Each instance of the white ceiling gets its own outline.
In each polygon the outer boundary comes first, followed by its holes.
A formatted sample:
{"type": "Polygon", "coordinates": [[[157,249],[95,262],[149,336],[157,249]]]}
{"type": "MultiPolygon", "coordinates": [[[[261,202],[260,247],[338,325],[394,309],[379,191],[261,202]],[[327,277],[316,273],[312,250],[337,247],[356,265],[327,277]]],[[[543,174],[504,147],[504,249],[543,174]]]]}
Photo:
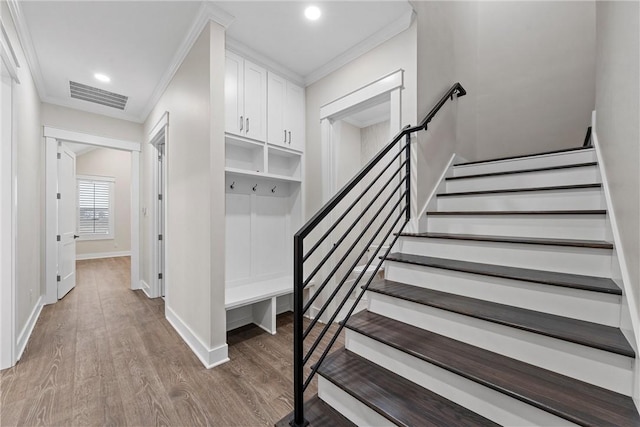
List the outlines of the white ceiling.
{"type": "Polygon", "coordinates": [[[309,22],[303,16],[304,9],[309,3],[301,1],[278,2],[266,1],[251,2],[161,1],[83,1],[19,1],[22,14],[23,41],[42,101],[139,122],[144,120],[197,34],[193,34],[205,13],[215,20],[217,14],[232,22],[226,31],[232,45],[256,55],[254,59],[303,83],[316,79],[394,35],[408,25],[411,7],[406,0],[376,2],[364,1],[333,1],[317,3],[324,13],[319,21],[309,22]],[[129,100],[124,111],[70,98],[69,80],[128,96],[129,100]],[[99,83],[93,76],[97,71],[111,76],[111,83],[99,83]]]}

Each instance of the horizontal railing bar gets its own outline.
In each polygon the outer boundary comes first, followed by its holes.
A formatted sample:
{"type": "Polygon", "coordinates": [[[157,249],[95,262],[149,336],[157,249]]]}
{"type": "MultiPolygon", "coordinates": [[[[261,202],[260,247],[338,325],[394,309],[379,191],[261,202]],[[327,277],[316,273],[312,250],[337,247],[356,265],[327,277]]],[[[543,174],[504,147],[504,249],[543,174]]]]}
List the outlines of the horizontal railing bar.
{"type": "Polygon", "coordinates": [[[408,124],[394,137],[392,141],[385,146],[381,151],[362,168],[359,173],[346,184],[296,233],[297,236],[306,237],[337,205],[370,171],[400,140],[405,134],[418,130],[422,130],[422,127],[410,128],[408,124]]]}
{"type": "Polygon", "coordinates": [[[336,222],[332,225],[314,245],[307,253],[303,258],[304,263],[315,251],[337,226],[348,214],[357,204],[364,196],[368,191],[389,168],[396,160],[396,159],[402,155],[403,151],[406,147],[406,144],[391,160],[380,173],[376,176],[362,193],[357,197],[336,222]]]}
{"type": "MultiPolygon", "coordinates": [[[[384,185],[361,212],[357,218],[352,223],[349,228],[345,231],[341,237],[332,247],[325,256],[318,264],[316,267],[304,281],[303,286],[306,288],[312,279],[323,266],[333,253],[338,249],[341,244],[355,227],[363,216],[366,214],[371,207],[378,199],[382,193],[386,190],[389,185],[403,169],[406,163],[406,159],[400,166],[398,170],[394,173],[384,185]]],[[[398,191],[400,185],[399,184],[392,192],[398,191]]]]}
{"type": "MultiPolygon", "coordinates": [[[[319,319],[340,290],[341,290],[349,275],[357,265],[372,243],[378,236],[393,214],[395,210],[403,200],[399,200],[392,208],[384,221],[369,240],[360,254],[352,264],[347,273],[333,291],[324,303],[323,305],[303,334],[303,339],[305,339],[311,331],[319,319]]],[[[305,357],[303,360],[303,365],[304,365],[320,340],[317,339],[309,353],[305,357]]],[[[331,323],[337,314],[335,313],[331,320],[327,325],[331,323]]],[[[344,262],[348,254],[340,261],[344,262]]],[[[406,206],[401,212],[404,213],[407,208],[406,206]]],[[[324,330],[319,339],[325,334],[324,330]]],[[[392,228],[394,227],[398,220],[397,219],[392,228]]],[[[388,236],[382,240],[386,240],[388,236]]]]}
{"type": "MultiPolygon", "coordinates": [[[[316,292],[312,295],[307,303],[304,308],[303,313],[306,313],[316,299],[336,272],[340,267],[346,258],[344,256],[337,264],[324,280],[316,292]]],[[[368,229],[364,228],[346,252],[348,254],[354,249],[356,245],[364,235],[368,229]]],[[[375,219],[382,211],[388,204],[390,200],[394,197],[395,193],[389,194],[389,196],[380,207],[373,217],[375,219]]],[[[397,191],[405,180],[409,178],[404,176],[397,186],[393,191],[397,191]]],[[[396,207],[400,204],[397,202],[396,207]]]]}
{"type": "MultiPolygon", "coordinates": [[[[340,322],[337,330],[318,361],[313,366],[309,375],[303,385],[303,392],[307,388],[318,369],[335,343],[341,332],[346,324],[346,321],[340,322]]],[[[380,268],[385,259],[395,244],[397,240],[409,221],[405,220],[400,229],[387,249],[385,253],[381,258],[377,265],[376,270],[380,268]]],[[[345,317],[345,320],[349,319],[355,309],[375,276],[372,275],[362,289],[351,308],[345,317]]],[[[396,225],[400,218],[402,218],[402,211],[399,216],[383,241],[386,240],[396,225]]],[[[406,206],[404,210],[409,209],[406,206]]],[[[331,323],[327,323],[329,326],[331,323]]]]}

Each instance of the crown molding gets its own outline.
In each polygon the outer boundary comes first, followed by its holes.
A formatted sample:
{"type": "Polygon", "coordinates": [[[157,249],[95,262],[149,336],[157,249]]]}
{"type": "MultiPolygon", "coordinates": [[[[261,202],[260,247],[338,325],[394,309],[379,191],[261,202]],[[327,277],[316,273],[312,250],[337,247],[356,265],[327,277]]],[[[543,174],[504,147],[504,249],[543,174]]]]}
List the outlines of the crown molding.
{"type": "Polygon", "coordinates": [[[186,57],[208,22],[213,21],[220,25],[226,29],[235,19],[235,17],[211,3],[203,0],[194,21],[175,54],[167,69],[160,80],[149,99],[140,116],[135,121],[144,122],[165,91],[175,74],[186,57]]]}
{"type": "Polygon", "coordinates": [[[316,82],[342,67],[409,28],[414,20],[415,12],[411,8],[395,21],[370,36],[311,73],[306,76],[304,81],[306,87],[316,82]]]}
{"type": "Polygon", "coordinates": [[[305,80],[303,76],[285,67],[253,49],[234,39],[227,36],[226,39],[226,48],[269,70],[301,86],[304,86],[305,80]]]}
{"type": "Polygon", "coordinates": [[[42,100],[47,96],[43,76],[36,52],[28,28],[25,18],[18,0],[7,0],[7,4],[15,27],[18,38],[26,59],[28,66],[39,96],[42,100]]]}

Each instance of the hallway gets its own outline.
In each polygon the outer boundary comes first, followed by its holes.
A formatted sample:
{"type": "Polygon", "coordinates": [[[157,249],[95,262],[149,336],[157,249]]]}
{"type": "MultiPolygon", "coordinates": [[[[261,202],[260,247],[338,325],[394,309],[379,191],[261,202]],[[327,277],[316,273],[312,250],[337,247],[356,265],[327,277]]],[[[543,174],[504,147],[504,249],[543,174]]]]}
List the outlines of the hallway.
{"type": "MultiPolygon", "coordinates": [[[[164,301],[159,298],[150,300],[140,291],[129,291],[129,257],[82,261],[77,262],[78,283],[76,288],[56,304],[44,307],[24,354],[17,365],[0,373],[1,404],[0,421],[1,426],[28,425],[200,425],[240,426],[271,425],[292,410],[292,323],[290,313],[278,317],[278,334],[272,337],[253,325],[229,333],[229,355],[232,361],[210,370],[204,369],[201,363],[164,318],[164,301]]],[[[308,396],[315,394],[316,384],[309,387],[308,396]]]]}

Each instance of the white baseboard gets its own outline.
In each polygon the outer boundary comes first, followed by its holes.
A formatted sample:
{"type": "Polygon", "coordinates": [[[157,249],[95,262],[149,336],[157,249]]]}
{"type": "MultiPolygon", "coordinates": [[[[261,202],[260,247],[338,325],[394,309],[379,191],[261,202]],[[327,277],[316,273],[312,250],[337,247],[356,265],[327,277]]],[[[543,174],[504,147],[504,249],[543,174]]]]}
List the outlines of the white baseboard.
{"type": "Polygon", "coordinates": [[[131,251],[121,251],[117,252],[106,252],[98,253],[76,254],[76,260],[87,260],[96,259],[109,258],[118,257],[131,256],[131,251]]]}
{"type": "Polygon", "coordinates": [[[42,310],[43,305],[43,296],[40,296],[29,317],[26,324],[18,336],[17,345],[16,347],[17,349],[16,361],[20,359],[25,349],[29,339],[32,333],[36,323],[42,310]]]}
{"type": "Polygon", "coordinates": [[[440,175],[436,184],[430,193],[425,203],[421,209],[417,218],[413,218],[410,224],[410,231],[414,232],[418,232],[423,229],[421,224],[426,220],[426,213],[430,205],[435,204],[435,195],[439,192],[444,190],[445,183],[444,179],[452,173],[452,168],[455,161],[461,158],[454,153],[449,160],[440,175]]]}
{"type": "Polygon", "coordinates": [[[139,283],[139,287],[138,289],[142,290],[146,295],[148,298],[152,298],[151,294],[150,293],[150,287],[142,278],[139,283]]]}
{"type": "Polygon", "coordinates": [[[166,318],[176,331],[195,354],[207,369],[209,369],[226,362],[230,360],[228,356],[228,345],[224,344],[215,348],[210,348],[197,337],[193,332],[171,308],[165,305],[165,312],[166,318]]]}

